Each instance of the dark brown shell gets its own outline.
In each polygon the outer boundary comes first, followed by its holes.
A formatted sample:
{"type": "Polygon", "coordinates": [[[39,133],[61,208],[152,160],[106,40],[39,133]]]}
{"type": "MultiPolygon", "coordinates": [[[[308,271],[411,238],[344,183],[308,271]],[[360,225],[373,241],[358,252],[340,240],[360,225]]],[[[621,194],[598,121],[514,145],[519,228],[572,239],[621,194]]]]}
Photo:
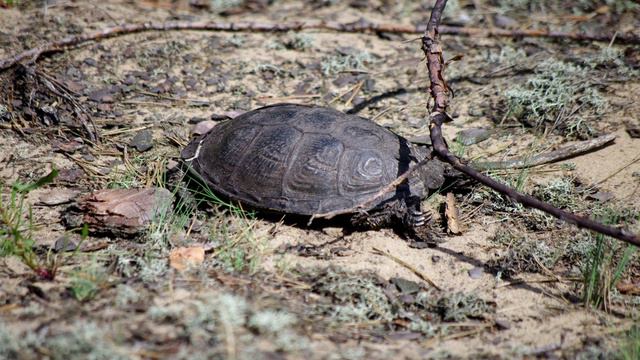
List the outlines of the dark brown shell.
{"type": "MultiPolygon", "coordinates": [[[[217,126],[207,134],[193,140],[183,151],[181,155],[215,192],[254,207],[290,213],[307,215],[342,210],[361,204],[426,154],[401,137],[367,119],[350,115],[328,108],[289,104],[279,104],[253,110],[217,126]]],[[[409,183],[409,188],[391,193],[381,199],[380,203],[411,195],[421,198],[425,197],[429,188],[438,188],[444,179],[440,166],[430,170],[429,180],[426,184],[415,176],[409,183]]]]}

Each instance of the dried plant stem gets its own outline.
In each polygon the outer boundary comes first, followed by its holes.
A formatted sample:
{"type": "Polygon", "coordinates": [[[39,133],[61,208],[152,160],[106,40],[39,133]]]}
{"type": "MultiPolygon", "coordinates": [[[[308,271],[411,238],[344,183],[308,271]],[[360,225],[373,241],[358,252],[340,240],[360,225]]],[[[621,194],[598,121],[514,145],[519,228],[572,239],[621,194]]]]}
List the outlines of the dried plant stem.
{"type": "Polygon", "coordinates": [[[375,254],[386,256],[398,264],[404,267],[410,271],[437,290],[441,291],[442,289],[438,286],[428,277],[423,273],[414,267],[403,260],[393,255],[386,251],[373,247],[372,249],[375,254]]]}
{"type": "Polygon", "coordinates": [[[532,167],[541,165],[566,159],[594,150],[612,142],[617,137],[613,134],[608,134],[596,138],[579,142],[561,147],[556,150],[539,154],[528,158],[520,158],[504,161],[472,163],[473,167],[478,170],[510,169],[514,169],[532,167]]]}
{"type": "MultiPolygon", "coordinates": [[[[147,31],[168,31],[183,30],[206,31],[255,32],[280,32],[310,30],[324,30],[340,32],[361,33],[375,33],[422,34],[425,30],[424,26],[416,26],[400,24],[376,23],[362,19],[352,23],[343,23],[317,20],[293,22],[276,24],[256,22],[239,22],[235,23],[221,22],[175,22],[132,24],[125,24],[79,35],[69,36],[57,41],[50,42],[0,61],[0,71],[5,70],[21,62],[35,62],[40,56],[55,53],[93,41],[147,31]]],[[[542,30],[517,30],[493,29],[441,26],[438,32],[445,34],[464,36],[505,37],[536,37],[566,39],[580,41],[589,41],[610,42],[615,34],[593,34],[557,32],[542,30]]],[[[619,43],[640,44],[640,38],[631,34],[622,34],[616,33],[615,40],[619,43]]]]}

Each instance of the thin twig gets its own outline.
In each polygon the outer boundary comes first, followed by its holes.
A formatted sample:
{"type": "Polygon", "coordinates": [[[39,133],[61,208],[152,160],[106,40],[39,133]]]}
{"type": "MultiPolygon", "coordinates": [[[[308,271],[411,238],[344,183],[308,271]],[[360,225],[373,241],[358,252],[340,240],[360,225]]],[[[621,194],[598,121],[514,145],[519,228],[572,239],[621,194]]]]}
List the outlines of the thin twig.
{"type": "Polygon", "coordinates": [[[386,256],[398,264],[404,267],[409,270],[421,279],[426,282],[437,290],[441,291],[442,289],[438,286],[429,278],[423,273],[414,267],[403,260],[393,255],[388,252],[381,250],[375,247],[371,248],[375,254],[386,256]]]}
{"type": "Polygon", "coordinates": [[[441,128],[443,123],[451,119],[446,112],[448,103],[448,87],[443,77],[443,65],[442,50],[439,40],[438,27],[447,0],[437,0],[432,12],[427,28],[422,38],[423,50],[427,59],[427,65],[430,81],[430,87],[431,95],[434,99],[434,104],[430,116],[430,135],[434,151],[440,159],[449,163],[457,170],[471,177],[481,183],[497,191],[526,206],[538,209],[569,223],[601,233],[640,247],[640,236],[623,229],[608,226],[585,217],[578,216],[572,213],[562,210],[528,195],[523,194],[508,186],[485,175],[465,164],[458,158],[449,152],[443,137],[441,128]]]}
{"type": "Polygon", "coordinates": [[[632,160],[628,163],[624,165],[614,172],[603,179],[597,182],[594,186],[597,186],[605,182],[611,178],[624,170],[639,161],[640,161],[640,156],[638,156],[632,160]]]}
{"type": "MultiPolygon", "coordinates": [[[[399,24],[376,23],[361,19],[352,23],[345,23],[317,20],[274,24],[257,22],[239,22],[235,23],[215,22],[179,22],[127,24],[111,27],[81,35],[69,36],[57,41],[49,42],[0,61],[0,71],[5,70],[23,61],[34,62],[41,56],[59,52],[90,42],[130,34],[149,31],[172,31],[176,30],[248,32],[281,32],[311,30],[324,30],[353,33],[375,33],[422,34],[426,28],[422,25],[415,26],[399,24]]],[[[537,37],[567,39],[581,41],[591,41],[610,42],[614,34],[591,34],[558,32],[542,30],[516,30],[473,28],[445,26],[441,26],[438,31],[442,34],[469,36],[500,37],[537,37]]],[[[624,34],[616,33],[616,43],[640,44],[640,38],[631,34],[624,34]]]]}

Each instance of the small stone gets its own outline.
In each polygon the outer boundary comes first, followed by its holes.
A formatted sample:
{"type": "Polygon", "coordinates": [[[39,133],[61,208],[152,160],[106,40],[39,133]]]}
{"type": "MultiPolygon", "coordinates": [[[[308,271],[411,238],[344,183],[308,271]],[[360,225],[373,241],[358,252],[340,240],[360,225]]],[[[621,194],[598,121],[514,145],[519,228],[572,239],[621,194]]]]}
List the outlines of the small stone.
{"type": "Polygon", "coordinates": [[[631,138],[640,138],[640,122],[635,122],[637,123],[627,123],[626,128],[627,133],[628,133],[631,138]]]}
{"type": "Polygon", "coordinates": [[[142,189],[104,189],[82,196],[68,208],[64,216],[65,223],[69,227],[78,227],[87,224],[91,232],[98,233],[109,233],[124,236],[136,235],[145,232],[149,227],[154,219],[169,211],[173,196],[169,190],[162,188],[144,188],[142,189]]]}
{"type": "Polygon", "coordinates": [[[127,75],[123,81],[123,84],[128,85],[132,85],[136,84],[137,81],[136,78],[131,75],[127,75]]]}
{"type": "Polygon", "coordinates": [[[73,167],[59,170],[59,173],[56,179],[58,182],[76,184],[84,175],[84,171],[78,167],[73,167]]]}
{"type": "Polygon", "coordinates": [[[404,294],[399,297],[399,300],[406,305],[415,303],[415,296],[414,296],[410,294],[404,294]]]}
{"type": "Polygon", "coordinates": [[[195,78],[191,77],[190,77],[184,80],[184,82],[185,87],[191,89],[195,88],[197,84],[197,80],[195,78]]]}
{"type": "Polygon", "coordinates": [[[55,206],[68,203],[72,201],[78,194],[78,192],[74,190],[63,188],[55,188],[44,194],[40,196],[40,197],[36,205],[55,206]]]}
{"type": "Polygon", "coordinates": [[[429,135],[424,135],[420,136],[417,136],[408,138],[409,141],[414,144],[423,145],[430,145],[432,144],[431,139],[429,135]]]}
{"type": "Polygon", "coordinates": [[[208,120],[204,117],[192,117],[188,119],[188,123],[191,124],[197,124],[203,121],[204,121],[208,120]]]}
{"type": "Polygon", "coordinates": [[[169,171],[176,169],[180,164],[179,162],[175,161],[176,160],[169,159],[167,162],[166,169],[169,171]]]}
{"type": "Polygon", "coordinates": [[[470,107],[468,111],[468,115],[474,117],[479,117],[484,115],[484,111],[480,108],[478,107],[470,107]]]}
{"type": "Polygon", "coordinates": [[[495,324],[499,331],[500,330],[507,330],[511,328],[511,325],[507,320],[503,319],[496,319],[495,322],[495,324]]]}
{"type": "Polygon", "coordinates": [[[215,121],[223,121],[230,120],[234,117],[231,116],[235,114],[226,113],[224,114],[213,114],[210,116],[210,120],[215,121]]]}
{"type": "Polygon", "coordinates": [[[192,134],[197,135],[202,135],[207,133],[217,125],[217,122],[212,120],[207,120],[199,122],[193,127],[192,134]]]}
{"type": "Polygon", "coordinates": [[[330,254],[340,257],[350,256],[354,254],[355,252],[351,249],[347,247],[342,246],[338,246],[330,249],[330,254]]]}
{"type": "Polygon", "coordinates": [[[411,248],[418,249],[422,249],[431,248],[437,245],[436,244],[436,243],[429,241],[410,241],[409,243],[409,247],[411,248]]]}
{"type": "Polygon", "coordinates": [[[111,103],[115,100],[111,92],[111,88],[104,88],[89,93],[88,96],[89,100],[100,103],[111,103]]]}
{"type": "Polygon", "coordinates": [[[344,235],[343,228],[337,227],[326,227],[322,229],[322,232],[331,237],[335,238],[339,238],[343,236],[344,235]]]}
{"type": "Polygon", "coordinates": [[[135,147],[139,152],[143,152],[148,150],[153,147],[153,136],[151,130],[142,130],[135,135],[131,141],[130,144],[131,147],[135,147]]]}
{"type": "Polygon", "coordinates": [[[56,252],[62,252],[73,251],[77,249],[77,244],[72,240],[65,236],[60,237],[62,238],[57,239],[54,245],[53,250],[56,252]]]}
{"type": "Polygon", "coordinates": [[[468,271],[469,276],[473,279],[478,279],[483,276],[484,271],[485,270],[481,267],[475,267],[468,271]]]}
{"type": "Polygon", "coordinates": [[[489,130],[481,128],[469,128],[471,129],[466,129],[457,133],[456,137],[456,141],[462,144],[467,146],[479,143],[489,138],[491,134],[489,130]]]}
{"type": "Polygon", "coordinates": [[[498,14],[494,15],[494,25],[500,28],[512,29],[516,28],[520,25],[519,22],[509,17],[504,15],[503,15],[498,14]]]}
{"type": "Polygon", "coordinates": [[[424,118],[413,117],[409,117],[407,120],[407,124],[414,128],[419,128],[423,127],[427,125],[427,120],[424,118]]]}
{"type": "Polygon", "coordinates": [[[434,263],[438,263],[441,259],[441,257],[437,255],[433,255],[431,258],[431,261],[434,263]]]}
{"type": "Polygon", "coordinates": [[[394,284],[399,291],[403,294],[414,294],[420,291],[421,288],[419,284],[413,281],[402,278],[396,277],[397,278],[392,278],[391,277],[390,282],[394,284]]]}
{"type": "Polygon", "coordinates": [[[605,202],[611,200],[615,197],[613,193],[609,192],[601,191],[599,191],[594,194],[590,194],[586,197],[589,199],[596,200],[600,202],[605,202]]]}
{"type": "Polygon", "coordinates": [[[349,74],[341,74],[332,82],[334,86],[340,87],[351,84],[355,83],[357,81],[357,77],[355,75],[349,74]]]}
{"type": "Polygon", "coordinates": [[[375,89],[375,83],[376,83],[374,79],[368,78],[365,82],[363,88],[364,91],[369,93],[374,91],[375,89]]]}

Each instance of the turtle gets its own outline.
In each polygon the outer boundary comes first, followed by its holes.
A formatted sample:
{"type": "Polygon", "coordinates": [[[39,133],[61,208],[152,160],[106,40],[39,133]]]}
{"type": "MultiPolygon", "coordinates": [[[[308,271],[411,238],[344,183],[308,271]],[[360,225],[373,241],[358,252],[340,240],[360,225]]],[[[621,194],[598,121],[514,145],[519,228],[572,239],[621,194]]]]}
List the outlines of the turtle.
{"type": "Polygon", "coordinates": [[[426,159],[426,163],[393,191],[386,193],[371,205],[350,214],[353,224],[374,228],[399,225],[408,229],[423,226],[428,218],[421,210],[421,200],[440,188],[445,181],[448,166],[435,158],[429,147],[417,145],[366,118],[347,114],[328,107],[284,103],[265,106],[245,113],[217,125],[208,132],[195,138],[181,151],[181,159],[191,172],[196,175],[214,192],[232,200],[259,210],[296,215],[313,216],[318,214],[347,212],[370,199],[386,185],[419,161],[426,159]]]}

